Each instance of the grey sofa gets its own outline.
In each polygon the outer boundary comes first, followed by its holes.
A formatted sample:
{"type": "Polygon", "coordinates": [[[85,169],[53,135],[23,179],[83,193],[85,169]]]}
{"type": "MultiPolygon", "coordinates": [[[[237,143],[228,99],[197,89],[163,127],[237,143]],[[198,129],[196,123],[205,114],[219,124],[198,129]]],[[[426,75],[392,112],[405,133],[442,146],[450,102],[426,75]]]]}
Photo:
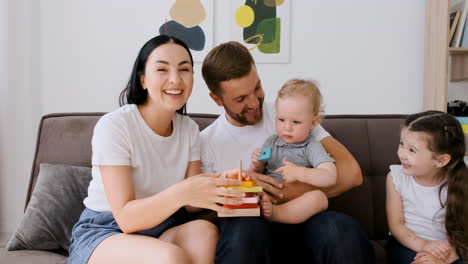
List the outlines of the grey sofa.
{"type": "MultiPolygon", "coordinates": [[[[400,127],[405,117],[404,115],[329,115],[321,123],[330,134],[347,147],[360,164],[364,177],[364,183],[342,195],[331,200],[331,209],[343,212],[355,218],[367,233],[373,244],[377,257],[377,263],[385,263],[385,242],[388,232],[385,207],[385,183],[389,165],[398,163],[396,152],[399,140],[399,133],[400,127]]],[[[103,113],[65,113],[63,114],[50,114],[43,117],[39,128],[36,149],[25,206],[26,209],[36,185],[39,173],[40,163],[61,164],[90,167],[91,159],[91,139],[94,126],[103,113]]],[[[28,250],[6,251],[5,248],[0,248],[0,263],[67,263],[67,251],[62,248],[50,250],[28,250]]],[[[218,116],[205,114],[189,114],[199,125],[202,130],[218,116]]]]}

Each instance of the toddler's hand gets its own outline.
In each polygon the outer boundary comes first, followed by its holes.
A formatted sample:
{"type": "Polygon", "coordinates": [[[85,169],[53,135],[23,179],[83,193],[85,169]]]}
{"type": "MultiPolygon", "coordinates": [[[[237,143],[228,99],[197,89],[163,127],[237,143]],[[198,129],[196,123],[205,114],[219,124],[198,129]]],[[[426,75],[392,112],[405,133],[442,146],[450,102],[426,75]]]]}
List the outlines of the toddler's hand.
{"type": "Polygon", "coordinates": [[[276,172],[281,174],[285,182],[290,183],[288,182],[300,181],[301,176],[303,172],[303,168],[294,164],[295,163],[290,162],[285,158],[283,158],[283,162],[286,166],[281,167],[276,170],[276,172]]]}
{"type": "Polygon", "coordinates": [[[263,167],[263,163],[259,161],[258,162],[258,158],[261,154],[261,150],[262,149],[258,148],[251,154],[251,170],[261,173],[263,171],[258,171],[263,167]]]}

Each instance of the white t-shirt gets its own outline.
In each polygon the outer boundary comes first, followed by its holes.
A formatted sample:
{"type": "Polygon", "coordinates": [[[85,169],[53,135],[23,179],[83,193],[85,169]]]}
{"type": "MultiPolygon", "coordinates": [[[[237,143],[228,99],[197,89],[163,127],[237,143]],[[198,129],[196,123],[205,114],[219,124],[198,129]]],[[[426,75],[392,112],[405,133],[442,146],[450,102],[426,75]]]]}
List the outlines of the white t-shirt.
{"type": "MultiPolygon", "coordinates": [[[[408,176],[404,174],[400,165],[391,165],[390,168],[396,190],[400,195],[403,202],[404,218],[405,226],[415,233],[418,236],[427,240],[439,240],[443,241],[447,240],[447,236],[445,226],[445,208],[442,208],[439,199],[439,189],[441,184],[431,187],[426,187],[417,183],[412,176],[408,176]]],[[[442,202],[445,203],[447,195],[447,189],[445,186],[441,193],[442,202]]]]}
{"type": "MultiPolygon", "coordinates": [[[[250,125],[239,127],[232,125],[226,118],[226,113],[221,114],[213,123],[201,132],[201,153],[202,169],[204,173],[221,172],[238,167],[238,161],[242,159],[243,168],[247,170],[251,162],[251,154],[256,148],[260,148],[265,140],[270,136],[276,133],[275,122],[275,106],[271,103],[264,102],[263,107],[263,116],[261,121],[254,125],[250,125]]],[[[328,132],[318,125],[312,131],[312,136],[315,140],[319,141],[328,136],[328,132]]]]}
{"type": "Polygon", "coordinates": [[[160,136],[153,131],[143,119],[136,105],[125,105],[120,108],[103,116],[95,126],[92,142],[92,179],[88,188],[88,196],[84,201],[85,207],[97,211],[110,211],[111,209],[105,193],[100,172],[98,165],[126,165],[131,166],[136,199],[144,198],[155,194],[184,179],[187,168],[190,161],[200,160],[200,139],[198,125],[188,117],[175,113],[172,119],[173,127],[173,134],[167,137],[160,136]]]}

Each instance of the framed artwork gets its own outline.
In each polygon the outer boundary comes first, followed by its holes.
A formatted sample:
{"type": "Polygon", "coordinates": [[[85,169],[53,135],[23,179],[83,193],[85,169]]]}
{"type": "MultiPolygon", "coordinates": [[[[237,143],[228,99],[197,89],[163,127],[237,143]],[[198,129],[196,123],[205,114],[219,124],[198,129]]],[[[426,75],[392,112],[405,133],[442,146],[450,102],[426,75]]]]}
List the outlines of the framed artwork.
{"type": "Polygon", "coordinates": [[[257,63],[289,63],[290,11],[291,0],[229,0],[230,3],[229,10],[230,39],[243,43],[251,52],[254,58],[257,63]]]}
{"type": "Polygon", "coordinates": [[[166,34],[171,35],[185,42],[190,49],[195,62],[202,62],[207,53],[213,48],[213,34],[214,0],[193,0],[189,1],[183,0],[173,0],[171,1],[158,1],[158,13],[167,14],[161,17],[161,20],[157,22],[159,34],[166,34]]]}

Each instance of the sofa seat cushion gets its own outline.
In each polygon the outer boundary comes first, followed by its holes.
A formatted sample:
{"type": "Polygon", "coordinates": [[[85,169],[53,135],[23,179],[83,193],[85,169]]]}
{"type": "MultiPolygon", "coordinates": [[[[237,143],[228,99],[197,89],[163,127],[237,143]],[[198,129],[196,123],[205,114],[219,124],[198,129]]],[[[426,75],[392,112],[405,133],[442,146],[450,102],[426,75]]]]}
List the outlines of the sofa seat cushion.
{"type": "Polygon", "coordinates": [[[37,250],[28,250],[8,251],[4,248],[0,248],[0,263],[23,264],[32,264],[30,263],[39,264],[66,264],[68,259],[66,256],[49,251],[37,250]]]}

